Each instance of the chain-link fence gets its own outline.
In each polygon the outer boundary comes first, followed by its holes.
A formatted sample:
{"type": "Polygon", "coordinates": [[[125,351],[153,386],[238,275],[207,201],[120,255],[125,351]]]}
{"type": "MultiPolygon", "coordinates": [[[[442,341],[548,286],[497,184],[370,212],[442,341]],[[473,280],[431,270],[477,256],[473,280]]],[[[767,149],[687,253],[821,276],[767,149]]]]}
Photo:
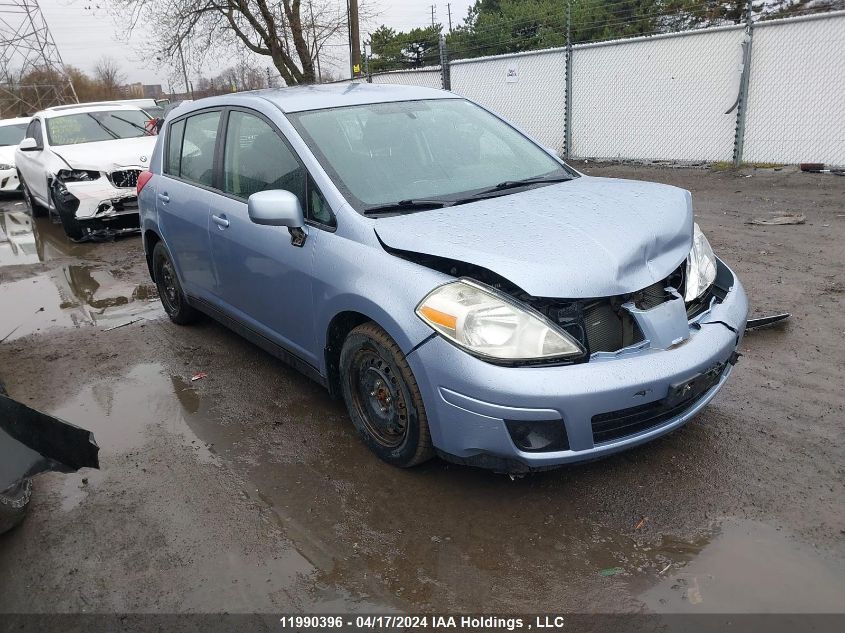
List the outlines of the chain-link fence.
{"type": "Polygon", "coordinates": [[[808,161],[845,166],[845,10],[764,21],[759,15],[739,17],[738,24],[604,41],[573,43],[563,47],[501,55],[450,60],[447,51],[441,50],[442,66],[372,75],[371,81],[448,88],[508,118],[545,145],[568,157],[642,161],[795,163],[808,161]]]}

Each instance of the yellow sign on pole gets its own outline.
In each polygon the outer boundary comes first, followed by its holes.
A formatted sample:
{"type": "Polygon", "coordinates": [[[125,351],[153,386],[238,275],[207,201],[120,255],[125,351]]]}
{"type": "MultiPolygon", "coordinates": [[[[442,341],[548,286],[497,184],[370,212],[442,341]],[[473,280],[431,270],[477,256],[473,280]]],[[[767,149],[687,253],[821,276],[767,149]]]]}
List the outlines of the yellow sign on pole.
{"type": "Polygon", "coordinates": [[[354,64],[353,67],[353,74],[358,74],[362,71],[361,70],[360,64],[354,64]]]}

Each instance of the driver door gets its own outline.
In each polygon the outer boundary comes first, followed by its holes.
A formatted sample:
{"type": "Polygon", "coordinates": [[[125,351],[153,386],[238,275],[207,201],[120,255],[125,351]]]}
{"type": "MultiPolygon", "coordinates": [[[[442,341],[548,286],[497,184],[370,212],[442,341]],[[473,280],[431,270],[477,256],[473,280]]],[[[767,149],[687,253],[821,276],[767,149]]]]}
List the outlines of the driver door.
{"type": "Polygon", "coordinates": [[[44,138],[41,120],[34,117],[30,122],[25,133],[25,138],[34,138],[40,149],[17,153],[16,166],[30,191],[39,202],[46,205],[48,201],[47,180],[45,165],[45,159],[44,138]]]}

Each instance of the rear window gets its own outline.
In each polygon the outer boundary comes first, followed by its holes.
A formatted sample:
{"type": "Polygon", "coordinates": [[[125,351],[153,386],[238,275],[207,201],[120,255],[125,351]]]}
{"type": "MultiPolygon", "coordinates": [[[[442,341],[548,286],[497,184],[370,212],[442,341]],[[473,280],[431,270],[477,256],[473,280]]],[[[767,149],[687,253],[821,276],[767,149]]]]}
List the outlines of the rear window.
{"type": "Polygon", "coordinates": [[[221,113],[216,111],[197,114],[171,124],[168,143],[166,173],[201,185],[213,186],[213,178],[214,156],[219,122],[221,113]]]}

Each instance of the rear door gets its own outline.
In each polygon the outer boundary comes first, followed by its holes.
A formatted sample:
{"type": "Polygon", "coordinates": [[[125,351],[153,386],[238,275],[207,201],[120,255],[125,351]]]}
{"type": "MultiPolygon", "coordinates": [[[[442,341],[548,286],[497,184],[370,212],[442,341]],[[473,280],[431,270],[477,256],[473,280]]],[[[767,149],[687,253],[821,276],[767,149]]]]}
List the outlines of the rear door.
{"type": "Polygon", "coordinates": [[[215,160],[222,112],[219,108],[192,113],[168,124],[162,178],[157,188],[157,207],[164,238],[179,274],[184,290],[190,295],[214,302],[217,284],[212,263],[209,236],[211,203],[215,196],[215,160]]]}
{"type": "Polygon", "coordinates": [[[229,313],[252,330],[286,348],[313,366],[318,366],[314,345],[315,336],[312,300],[312,269],[317,241],[309,236],[301,247],[293,245],[287,228],[253,224],[248,217],[247,200],[251,194],[262,190],[283,189],[293,192],[300,200],[303,210],[307,209],[307,171],[276,127],[256,111],[233,109],[228,112],[228,124],[222,156],[222,192],[213,203],[210,231],[214,261],[219,281],[220,295],[229,313]]]}

